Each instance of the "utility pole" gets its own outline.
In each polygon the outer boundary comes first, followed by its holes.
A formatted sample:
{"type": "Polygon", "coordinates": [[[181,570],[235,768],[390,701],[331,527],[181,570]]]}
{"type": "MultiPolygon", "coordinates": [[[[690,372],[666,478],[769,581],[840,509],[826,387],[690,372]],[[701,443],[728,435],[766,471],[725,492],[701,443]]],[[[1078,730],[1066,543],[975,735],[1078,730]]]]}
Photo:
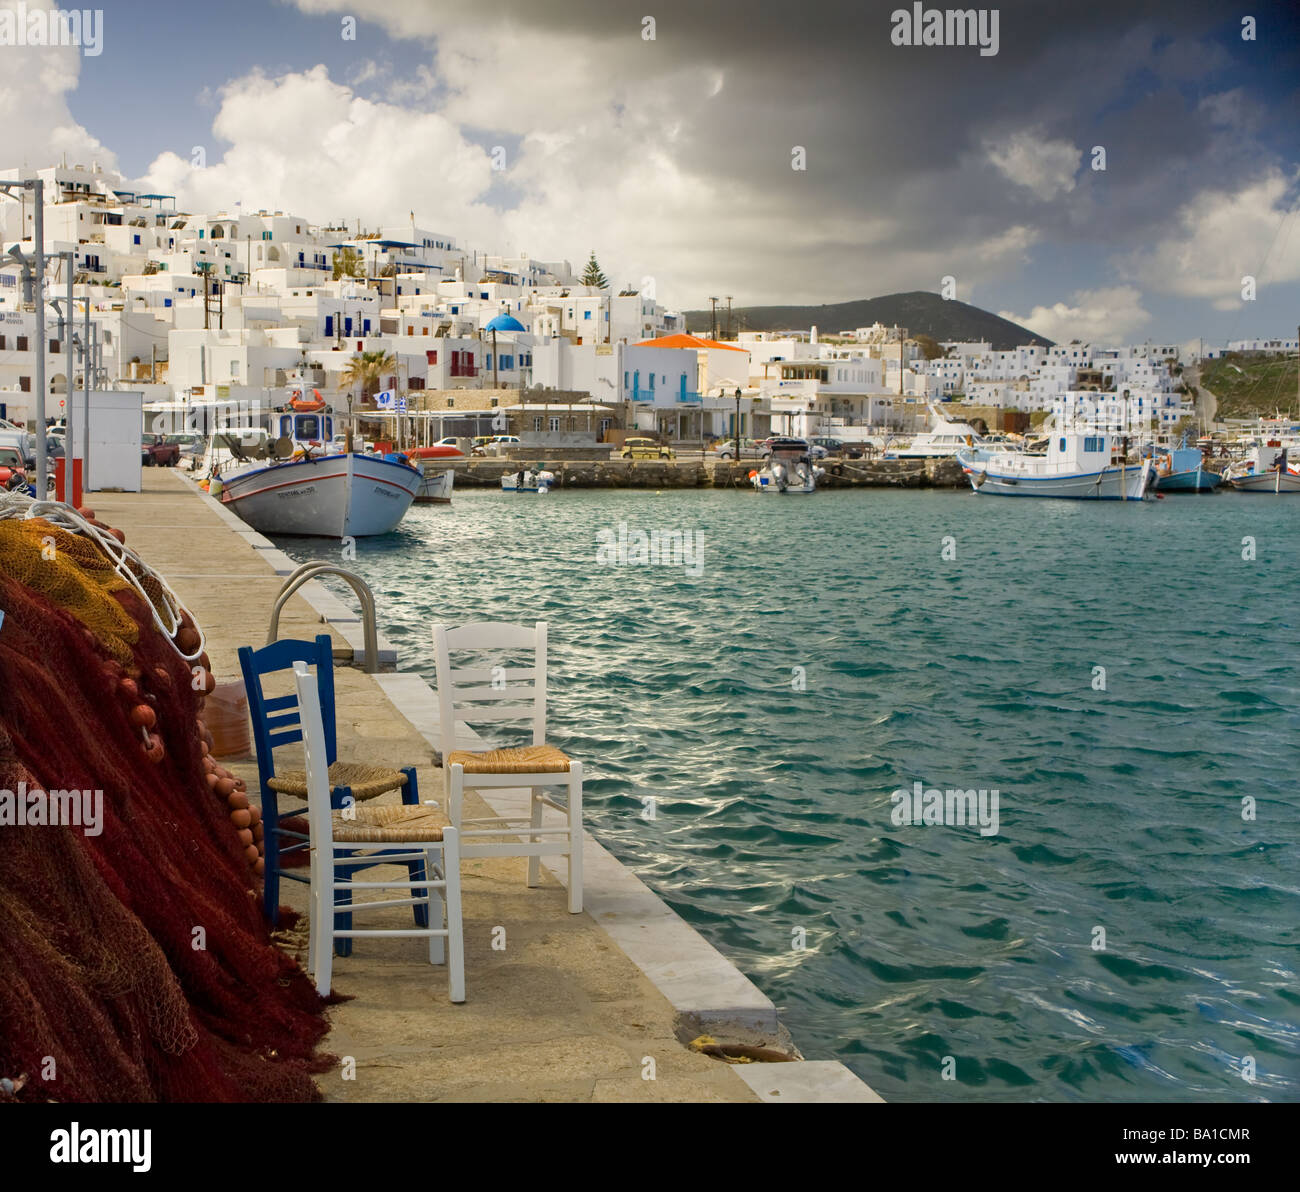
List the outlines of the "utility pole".
{"type": "Polygon", "coordinates": [[[725,338],[729,340],[732,338],[731,330],[732,326],[732,318],[731,314],[732,300],[732,296],[726,296],[727,309],[726,316],[726,325],[725,338]]]}
{"type": "Polygon", "coordinates": [[[87,284],[84,305],[84,316],[82,342],[83,392],[83,435],[82,442],[83,472],[82,479],[83,493],[89,493],[89,468],[90,464],[89,435],[89,408],[92,383],[92,374],[95,363],[91,340],[91,319],[89,285],[87,284]]]}
{"type": "Polygon", "coordinates": [[[710,338],[716,339],[717,331],[717,308],[718,298],[711,296],[709,300],[711,304],[711,321],[710,338]]]}

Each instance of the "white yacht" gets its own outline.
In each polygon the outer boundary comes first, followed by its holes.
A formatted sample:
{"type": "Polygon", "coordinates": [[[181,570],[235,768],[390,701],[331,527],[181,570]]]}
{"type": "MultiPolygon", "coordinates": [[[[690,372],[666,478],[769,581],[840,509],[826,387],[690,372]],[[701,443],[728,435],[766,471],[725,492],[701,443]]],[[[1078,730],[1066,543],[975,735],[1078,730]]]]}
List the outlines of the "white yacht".
{"type": "Polygon", "coordinates": [[[933,421],[930,429],[915,435],[909,446],[892,448],[887,446],[883,453],[883,459],[920,459],[953,457],[960,450],[978,446],[982,440],[975,428],[965,421],[951,419],[943,415],[932,403],[928,407],[933,421]]]}

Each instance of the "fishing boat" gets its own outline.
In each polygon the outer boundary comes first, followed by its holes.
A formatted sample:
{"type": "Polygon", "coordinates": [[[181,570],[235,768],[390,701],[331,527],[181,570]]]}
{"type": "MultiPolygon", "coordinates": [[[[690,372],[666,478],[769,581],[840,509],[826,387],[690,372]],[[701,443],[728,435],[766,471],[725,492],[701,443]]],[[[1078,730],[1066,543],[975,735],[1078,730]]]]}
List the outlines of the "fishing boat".
{"type": "Polygon", "coordinates": [[[1202,451],[1195,447],[1179,447],[1156,453],[1154,489],[1158,492],[1211,492],[1222,484],[1223,478],[1220,473],[1205,467],[1202,451]]]}
{"type": "Polygon", "coordinates": [[[1104,500],[1141,500],[1147,493],[1155,474],[1150,457],[1138,463],[1129,463],[1124,456],[1122,437],[1116,434],[1055,430],[1049,438],[1044,452],[1017,451],[989,452],[968,447],[956,455],[975,492],[986,495],[1104,500]]]}
{"type": "Polygon", "coordinates": [[[451,503],[455,474],[451,464],[454,460],[467,458],[459,448],[447,445],[433,445],[406,449],[402,452],[422,473],[422,481],[415,498],[417,503],[451,503]]]}
{"type": "Polygon", "coordinates": [[[548,493],[553,486],[557,476],[543,467],[535,468],[527,466],[505,474],[499,479],[502,492],[533,493],[548,493]]]}
{"type": "Polygon", "coordinates": [[[1224,480],[1239,492],[1289,494],[1300,492],[1300,471],[1288,459],[1288,448],[1278,439],[1271,439],[1252,448],[1244,459],[1231,465],[1224,474],[1224,480]]]}
{"type": "Polygon", "coordinates": [[[302,387],[292,387],[287,409],[270,414],[272,439],[268,435],[227,430],[215,437],[208,450],[213,460],[209,492],[253,528],[267,534],[342,537],[374,536],[392,531],[404,517],[423,482],[423,472],[400,454],[376,455],[351,450],[350,436],[338,441],[333,413],[314,390],[314,398],[304,399],[302,387]],[[253,457],[241,444],[252,443],[253,457]]]}
{"type": "Polygon", "coordinates": [[[815,465],[811,460],[809,444],[804,439],[780,437],[772,440],[770,451],[762,469],[749,472],[750,481],[759,492],[782,494],[810,494],[816,491],[817,480],[824,476],[824,469],[815,465]]]}

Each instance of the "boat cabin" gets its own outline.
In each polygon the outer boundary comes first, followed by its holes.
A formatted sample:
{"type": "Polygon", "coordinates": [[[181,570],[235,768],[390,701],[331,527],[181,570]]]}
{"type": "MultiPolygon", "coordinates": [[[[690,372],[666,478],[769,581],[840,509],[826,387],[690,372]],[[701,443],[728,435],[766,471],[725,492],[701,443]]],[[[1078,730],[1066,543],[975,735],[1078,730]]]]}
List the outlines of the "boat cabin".
{"type": "Polygon", "coordinates": [[[287,437],[296,442],[317,443],[330,442],[334,436],[332,416],[322,413],[295,413],[280,414],[278,420],[278,437],[287,437]]]}

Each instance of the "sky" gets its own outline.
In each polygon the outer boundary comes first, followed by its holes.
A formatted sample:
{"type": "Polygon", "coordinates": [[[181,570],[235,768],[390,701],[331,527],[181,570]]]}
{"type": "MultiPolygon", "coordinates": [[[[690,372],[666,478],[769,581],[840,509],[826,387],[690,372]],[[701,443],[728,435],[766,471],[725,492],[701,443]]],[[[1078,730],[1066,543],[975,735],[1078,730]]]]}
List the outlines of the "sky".
{"type": "Polygon", "coordinates": [[[943,292],[1010,318],[1054,340],[1194,342],[1295,334],[1300,311],[1300,10],[1294,1],[1157,0],[1018,1],[982,11],[998,30],[983,46],[896,44],[914,7],[868,1],[480,0],[232,0],[200,6],[132,0],[103,6],[101,51],[0,44],[0,166],[101,162],[139,188],[176,195],[181,210],[264,207],[366,227],[415,221],[475,249],[583,264],[592,250],[615,285],[647,286],[670,308],[705,308],[709,295],[732,296],[734,305],[837,302],[908,290],[943,292]]]}

